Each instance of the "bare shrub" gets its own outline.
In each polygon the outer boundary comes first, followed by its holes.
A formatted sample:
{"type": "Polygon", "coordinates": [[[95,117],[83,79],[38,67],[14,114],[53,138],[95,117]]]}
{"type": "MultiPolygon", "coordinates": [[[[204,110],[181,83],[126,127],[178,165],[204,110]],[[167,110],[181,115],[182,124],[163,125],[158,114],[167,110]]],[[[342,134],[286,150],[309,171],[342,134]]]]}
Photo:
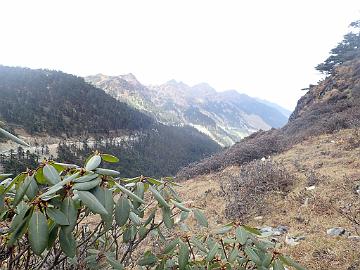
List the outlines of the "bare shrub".
{"type": "Polygon", "coordinates": [[[339,200],[335,198],[330,198],[330,202],[334,210],[338,212],[341,216],[345,218],[353,224],[353,228],[358,236],[360,236],[360,201],[359,197],[360,183],[359,173],[351,176],[344,176],[344,180],[342,184],[339,189],[343,190],[344,194],[351,192],[351,196],[346,199],[345,201],[339,200]]]}
{"type": "Polygon", "coordinates": [[[242,167],[237,175],[222,175],[222,188],[229,199],[225,212],[228,219],[239,219],[243,220],[247,219],[250,215],[255,214],[261,215],[263,212],[269,210],[264,199],[265,195],[271,192],[276,192],[287,193],[293,185],[293,178],[287,171],[283,165],[273,161],[267,160],[265,161],[254,161],[242,167]]]}
{"type": "Polygon", "coordinates": [[[360,128],[355,128],[357,129],[353,129],[352,132],[351,136],[349,138],[345,147],[346,148],[344,149],[349,151],[360,147],[360,128]]]}

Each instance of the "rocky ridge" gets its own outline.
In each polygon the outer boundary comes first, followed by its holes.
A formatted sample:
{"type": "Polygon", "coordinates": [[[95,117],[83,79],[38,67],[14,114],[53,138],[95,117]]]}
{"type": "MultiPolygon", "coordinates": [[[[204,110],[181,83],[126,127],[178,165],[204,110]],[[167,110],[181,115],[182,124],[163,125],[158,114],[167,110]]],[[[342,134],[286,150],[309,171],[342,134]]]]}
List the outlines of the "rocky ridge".
{"type": "Polygon", "coordinates": [[[244,94],[241,94],[234,90],[222,92],[218,92],[208,84],[203,83],[192,86],[172,80],[160,85],[144,86],[131,74],[116,76],[110,76],[99,74],[93,76],[85,77],[87,81],[100,88],[112,96],[121,101],[126,103],[135,108],[145,112],[155,118],[156,120],[168,125],[189,125],[206,134],[222,146],[230,146],[244,137],[258,130],[267,130],[273,127],[282,127],[287,121],[287,117],[282,113],[276,109],[244,94]]]}

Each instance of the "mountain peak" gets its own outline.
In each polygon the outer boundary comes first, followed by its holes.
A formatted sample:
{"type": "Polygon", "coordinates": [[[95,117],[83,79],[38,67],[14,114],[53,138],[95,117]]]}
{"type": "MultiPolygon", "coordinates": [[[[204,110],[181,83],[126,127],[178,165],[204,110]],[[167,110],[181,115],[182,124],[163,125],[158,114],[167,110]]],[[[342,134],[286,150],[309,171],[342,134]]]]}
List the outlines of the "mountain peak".
{"type": "Polygon", "coordinates": [[[218,93],[216,91],[216,90],[207,83],[202,82],[191,87],[192,92],[197,95],[209,95],[218,93]]]}
{"type": "Polygon", "coordinates": [[[168,81],[164,84],[167,85],[169,85],[174,86],[178,88],[189,88],[189,86],[183,82],[182,81],[178,81],[174,79],[172,79],[168,81]]]}
{"type": "Polygon", "coordinates": [[[133,73],[130,73],[126,74],[117,76],[124,80],[130,83],[135,84],[140,84],[140,83],[137,79],[133,73]]]}
{"type": "Polygon", "coordinates": [[[181,81],[173,79],[159,85],[144,86],[138,82],[132,73],[113,78],[115,82],[110,81],[99,83],[93,80],[92,81],[95,85],[102,88],[114,97],[136,108],[146,112],[150,115],[155,117],[163,123],[171,125],[192,125],[200,131],[208,135],[214,140],[222,145],[230,145],[239,140],[243,137],[259,129],[267,130],[271,127],[279,127],[283,125],[287,122],[287,118],[275,109],[256,101],[255,99],[239,92],[235,90],[230,90],[223,92],[218,92],[207,83],[201,83],[190,86],[181,81]]]}

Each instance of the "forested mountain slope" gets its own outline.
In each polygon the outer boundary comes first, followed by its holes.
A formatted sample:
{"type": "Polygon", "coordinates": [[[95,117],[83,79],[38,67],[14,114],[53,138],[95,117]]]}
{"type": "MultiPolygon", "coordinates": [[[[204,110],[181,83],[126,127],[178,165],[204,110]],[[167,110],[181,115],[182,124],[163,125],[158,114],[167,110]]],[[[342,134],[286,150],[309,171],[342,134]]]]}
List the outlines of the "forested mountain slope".
{"type": "Polygon", "coordinates": [[[134,130],[147,129],[153,124],[153,120],[149,117],[131,108],[124,103],[119,102],[102,91],[84,82],[82,78],[56,71],[44,70],[34,70],[23,68],[17,68],[0,66],[0,117],[7,122],[22,126],[25,130],[31,134],[43,132],[54,135],[58,135],[65,134],[69,136],[77,135],[87,132],[101,132],[105,133],[111,130],[123,129],[124,130],[134,130]]]}
{"type": "MultiPolygon", "coordinates": [[[[16,154],[9,155],[12,160],[2,157],[5,169],[11,172],[16,167],[19,171],[27,164],[34,162],[34,157],[26,154],[26,150],[37,150],[41,147],[41,155],[44,149],[57,147],[54,143],[61,142],[61,147],[56,151],[62,161],[74,162],[78,159],[82,159],[98,147],[107,152],[111,151],[122,158],[121,168],[122,176],[132,176],[139,173],[155,176],[163,176],[174,175],[178,169],[190,163],[205,157],[219,150],[220,146],[204,134],[190,127],[172,127],[163,125],[147,115],[119,101],[97,88],[85,82],[82,78],[56,71],[44,70],[35,70],[0,66],[0,119],[7,124],[8,128],[23,129],[22,136],[31,137],[31,141],[37,140],[36,145],[29,149],[15,150],[16,154]],[[52,145],[46,145],[41,139],[46,136],[51,137],[52,145]],[[83,141],[92,141],[85,148],[83,141]],[[13,160],[21,159],[20,163],[13,160]],[[109,149],[105,150],[104,145],[109,149]]],[[[0,143],[0,153],[4,150],[0,143]]]]}

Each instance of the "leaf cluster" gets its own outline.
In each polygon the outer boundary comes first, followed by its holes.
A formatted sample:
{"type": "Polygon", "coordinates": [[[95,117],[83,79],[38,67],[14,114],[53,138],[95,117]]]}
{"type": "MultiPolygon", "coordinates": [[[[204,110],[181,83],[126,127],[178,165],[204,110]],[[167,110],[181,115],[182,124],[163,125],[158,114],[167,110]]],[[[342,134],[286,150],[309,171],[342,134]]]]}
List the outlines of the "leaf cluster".
{"type": "Polygon", "coordinates": [[[141,269],[283,269],[285,264],[299,270],[305,269],[289,258],[278,253],[272,243],[264,239],[257,229],[233,223],[212,231],[205,216],[200,209],[191,209],[182,200],[176,192],[177,183],[168,178],[160,180],[148,177],[120,178],[118,171],[99,167],[104,163],[115,163],[119,161],[117,157],[96,151],[88,158],[83,166],[60,163],[50,160],[45,160],[34,170],[29,169],[13,178],[8,174],[0,174],[0,220],[2,227],[0,234],[0,252],[1,258],[0,267],[10,269],[123,269],[137,265],[141,269]],[[198,233],[192,233],[184,222],[190,215],[197,219],[198,233]],[[156,241],[161,244],[161,251],[145,250],[143,245],[146,241],[156,241]],[[166,236],[166,231],[173,231],[172,236],[166,236]]]}

